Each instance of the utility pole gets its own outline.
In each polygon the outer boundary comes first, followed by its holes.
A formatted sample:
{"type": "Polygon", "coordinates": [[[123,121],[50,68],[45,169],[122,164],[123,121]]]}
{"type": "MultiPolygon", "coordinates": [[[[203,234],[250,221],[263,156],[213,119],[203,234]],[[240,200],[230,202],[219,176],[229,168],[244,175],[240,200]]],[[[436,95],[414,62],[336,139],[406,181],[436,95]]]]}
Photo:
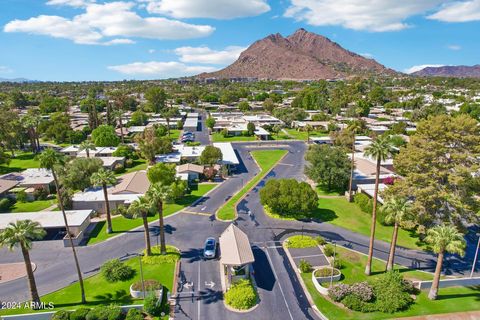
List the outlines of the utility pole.
{"type": "Polygon", "coordinates": [[[480,245],[480,233],[478,233],[477,236],[479,237],[478,240],[476,249],[475,254],[471,271],[470,276],[471,279],[473,276],[474,270],[475,272],[475,268],[477,261],[478,253],[480,245]]]}

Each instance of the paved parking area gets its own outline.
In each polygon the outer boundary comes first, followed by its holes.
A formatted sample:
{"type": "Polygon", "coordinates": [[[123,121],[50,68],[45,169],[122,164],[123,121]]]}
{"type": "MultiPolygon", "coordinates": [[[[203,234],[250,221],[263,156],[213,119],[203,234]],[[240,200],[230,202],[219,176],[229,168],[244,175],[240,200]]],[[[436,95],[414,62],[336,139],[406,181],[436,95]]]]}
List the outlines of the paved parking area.
{"type": "Polygon", "coordinates": [[[312,247],[308,248],[289,248],[289,251],[297,267],[299,267],[300,261],[304,260],[310,263],[313,267],[328,266],[329,264],[328,260],[322,252],[319,247],[312,247]]]}

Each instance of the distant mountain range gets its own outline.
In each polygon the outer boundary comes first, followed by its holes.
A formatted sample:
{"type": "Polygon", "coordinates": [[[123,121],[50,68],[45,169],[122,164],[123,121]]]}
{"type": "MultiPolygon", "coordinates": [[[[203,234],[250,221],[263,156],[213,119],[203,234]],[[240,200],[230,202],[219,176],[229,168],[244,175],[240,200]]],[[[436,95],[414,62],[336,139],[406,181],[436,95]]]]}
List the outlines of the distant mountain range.
{"type": "Polygon", "coordinates": [[[469,78],[480,78],[480,65],[476,65],[472,66],[449,66],[431,67],[427,67],[423,69],[413,73],[411,74],[415,76],[430,77],[446,77],[469,78]]]}
{"type": "Polygon", "coordinates": [[[297,80],[334,79],[371,75],[396,75],[395,71],[387,68],[373,59],[369,59],[345,49],[336,43],[327,38],[317,34],[309,32],[302,28],[288,37],[284,37],[278,33],[270,35],[255,42],[246,49],[233,64],[221,70],[210,73],[202,73],[196,77],[203,78],[253,78],[264,79],[297,80]]]}
{"type": "Polygon", "coordinates": [[[5,82],[20,83],[31,82],[35,82],[37,81],[27,79],[25,78],[16,78],[10,79],[4,78],[0,78],[0,82],[5,82]]]}

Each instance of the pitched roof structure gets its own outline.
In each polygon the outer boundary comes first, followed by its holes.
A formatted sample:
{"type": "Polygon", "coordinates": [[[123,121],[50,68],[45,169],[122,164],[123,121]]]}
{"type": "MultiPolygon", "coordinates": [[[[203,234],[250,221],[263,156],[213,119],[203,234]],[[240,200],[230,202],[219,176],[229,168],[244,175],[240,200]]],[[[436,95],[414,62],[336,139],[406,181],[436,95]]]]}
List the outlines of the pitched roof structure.
{"type": "Polygon", "coordinates": [[[190,163],[186,163],[188,164],[184,164],[177,167],[177,171],[178,173],[182,173],[190,171],[190,172],[203,173],[204,168],[203,166],[190,163]]]}
{"type": "Polygon", "coordinates": [[[253,252],[251,248],[250,243],[246,234],[233,224],[230,224],[227,228],[222,234],[219,239],[219,243],[221,252],[221,263],[224,265],[239,266],[254,262],[253,252]]]}
{"type": "Polygon", "coordinates": [[[144,169],[126,174],[120,177],[120,182],[111,189],[110,193],[113,194],[127,193],[130,194],[145,194],[150,186],[150,183],[147,177],[147,173],[144,169]]]}

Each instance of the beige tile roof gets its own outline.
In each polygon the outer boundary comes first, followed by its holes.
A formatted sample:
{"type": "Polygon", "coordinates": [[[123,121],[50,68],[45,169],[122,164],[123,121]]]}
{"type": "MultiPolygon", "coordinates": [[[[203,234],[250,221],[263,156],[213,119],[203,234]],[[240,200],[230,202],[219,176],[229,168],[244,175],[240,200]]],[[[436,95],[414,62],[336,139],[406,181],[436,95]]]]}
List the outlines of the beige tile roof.
{"type": "Polygon", "coordinates": [[[18,183],[19,182],[14,180],[0,179],[0,194],[6,192],[15,187],[18,183]]]}
{"type": "Polygon", "coordinates": [[[254,258],[253,254],[247,235],[237,227],[231,223],[220,237],[219,241],[221,254],[221,263],[225,265],[239,266],[254,262],[254,258]]]}
{"type": "Polygon", "coordinates": [[[188,171],[200,173],[203,173],[204,167],[204,166],[194,164],[190,163],[186,163],[188,164],[184,164],[177,167],[177,172],[180,173],[186,172],[188,171]]]}
{"type": "MultiPolygon", "coordinates": [[[[360,158],[355,158],[355,166],[357,170],[368,176],[374,176],[376,173],[376,163],[373,162],[366,159],[360,158]]],[[[380,167],[380,175],[393,174],[393,172],[383,167],[380,167]]]]}
{"type": "Polygon", "coordinates": [[[110,193],[113,194],[127,193],[132,194],[145,194],[149,187],[150,183],[147,177],[147,174],[145,170],[141,170],[126,174],[120,177],[120,182],[112,188],[110,193]]]}

